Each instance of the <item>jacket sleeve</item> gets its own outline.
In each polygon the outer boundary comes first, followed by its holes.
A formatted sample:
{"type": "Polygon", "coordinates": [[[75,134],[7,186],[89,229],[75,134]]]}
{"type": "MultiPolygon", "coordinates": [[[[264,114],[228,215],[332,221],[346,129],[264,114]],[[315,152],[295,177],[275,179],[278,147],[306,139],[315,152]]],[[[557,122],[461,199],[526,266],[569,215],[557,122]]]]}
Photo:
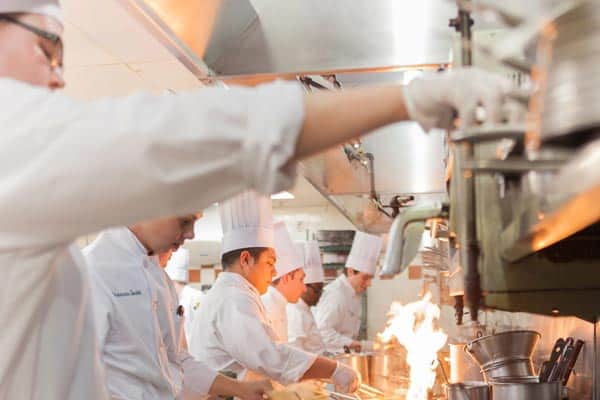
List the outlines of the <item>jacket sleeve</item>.
{"type": "Polygon", "coordinates": [[[124,225],[155,217],[189,214],[250,188],[267,194],[292,186],[296,167],[289,165],[304,118],[303,92],[299,85],[281,82],[252,88],[205,88],[175,95],[167,94],[159,96],[139,94],[125,98],[76,103],[64,95],[6,79],[0,79],[0,125],[3,129],[0,138],[0,227],[2,246],[45,245],[64,242],[109,226],[124,225]]]}
{"type": "Polygon", "coordinates": [[[336,327],[341,325],[344,313],[338,298],[329,293],[326,292],[320,300],[318,305],[315,310],[315,318],[317,326],[320,332],[327,351],[334,352],[342,352],[344,346],[350,345],[354,340],[350,337],[344,336],[337,332],[336,327]]]}
{"type": "MultiPolygon", "coordinates": [[[[180,397],[187,400],[205,399],[218,373],[206,364],[196,359],[189,354],[186,339],[184,333],[184,326],[185,318],[181,319],[177,318],[174,322],[172,332],[173,336],[173,341],[168,342],[175,344],[173,353],[169,352],[169,357],[175,357],[175,362],[181,369],[183,373],[183,395],[180,397]]],[[[169,291],[172,305],[179,305],[177,292],[172,281],[164,270],[160,271],[169,291]]]]}
{"type": "Polygon", "coordinates": [[[295,382],[299,381],[314,362],[318,356],[293,347],[286,343],[276,342],[276,334],[261,315],[260,306],[251,296],[239,295],[238,297],[226,302],[220,311],[216,322],[219,339],[230,356],[237,360],[245,367],[284,384],[295,382]],[[245,327],[241,331],[240,327],[245,327]]]}
{"type": "Polygon", "coordinates": [[[179,352],[180,364],[182,366],[184,375],[183,384],[184,393],[189,395],[185,397],[188,398],[190,393],[203,397],[207,395],[218,373],[207,365],[200,361],[196,360],[188,353],[186,349],[179,352]]]}

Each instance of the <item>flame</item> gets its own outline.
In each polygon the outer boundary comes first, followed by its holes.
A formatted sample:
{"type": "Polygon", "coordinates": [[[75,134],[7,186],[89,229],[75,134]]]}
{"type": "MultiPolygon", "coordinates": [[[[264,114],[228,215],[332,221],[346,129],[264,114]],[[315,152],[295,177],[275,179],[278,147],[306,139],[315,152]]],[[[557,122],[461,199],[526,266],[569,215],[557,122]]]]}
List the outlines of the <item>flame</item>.
{"type": "Polygon", "coordinates": [[[434,326],[434,322],[440,318],[440,308],[431,302],[431,293],[427,293],[421,300],[404,305],[398,302],[392,303],[388,317],[388,321],[385,329],[379,336],[383,342],[388,342],[394,337],[407,349],[407,362],[410,368],[410,385],[406,398],[408,400],[427,400],[428,391],[432,388],[435,380],[438,361],[438,352],[446,343],[447,335],[434,326]]]}

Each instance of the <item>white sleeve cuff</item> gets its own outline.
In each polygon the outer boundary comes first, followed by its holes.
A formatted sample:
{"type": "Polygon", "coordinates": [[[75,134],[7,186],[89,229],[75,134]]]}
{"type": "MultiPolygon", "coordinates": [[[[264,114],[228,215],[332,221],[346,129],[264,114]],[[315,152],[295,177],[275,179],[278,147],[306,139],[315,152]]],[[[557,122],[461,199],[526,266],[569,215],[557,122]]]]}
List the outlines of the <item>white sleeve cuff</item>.
{"type": "Polygon", "coordinates": [[[184,376],[184,380],[183,385],[185,390],[204,395],[208,394],[213,383],[217,376],[217,372],[203,363],[193,359],[190,355],[183,360],[182,365],[184,376]]]}
{"type": "Polygon", "coordinates": [[[318,355],[310,353],[287,344],[280,344],[281,347],[285,347],[288,353],[287,361],[281,376],[282,383],[287,384],[300,381],[300,380],[312,365],[315,361],[318,355]]]}

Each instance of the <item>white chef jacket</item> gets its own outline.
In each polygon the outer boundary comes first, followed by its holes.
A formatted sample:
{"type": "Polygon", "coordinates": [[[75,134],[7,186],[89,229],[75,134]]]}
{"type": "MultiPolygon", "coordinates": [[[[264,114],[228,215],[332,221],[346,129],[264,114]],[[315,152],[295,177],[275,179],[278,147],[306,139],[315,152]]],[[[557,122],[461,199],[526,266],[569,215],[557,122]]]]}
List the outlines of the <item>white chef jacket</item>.
{"type": "Polygon", "coordinates": [[[349,346],[358,335],[360,328],[362,309],[361,298],[353,289],[345,275],[340,275],[338,278],[326,286],[322,296],[314,310],[315,319],[328,352],[335,353],[343,352],[343,346],[349,346]]]}
{"type": "Polygon", "coordinates": [[[0,77],[0,211],[0,264],[2,268],[0,312],[0,398],[58,400],[105,399],[105,386],[98,360],[88,299],[88,281],[80,251],[71,244],[77,237],[116,225],[124,225],[163,215],[184,215],[229,197],[245,188],[253,188],[265,193],[281,191],[293,184],[294,168],[284,169],[293,153],[303,119],[303,93],[298,85],[280,83],[261,87],[257,91],[247,88],[205,88],[176,95],[155,96],[139,94],[124,98],[77,103],[63,94],[0,77]]]}
{"type": "Polygon", "coordinates": [[[268,319],[279,340],[284,343],[288,343],[288,324],[286,308],[288,303],[284,296],[273,286],[269,286],[267,292],[263,295],[261,297],[266,313],[268,319]]]}
{"type": "Polygon", "coordinates": [[[242,380],[249,373],[265,376],[285,384],[298,381],[314,362],[317,356],[293,347],[288,344],[279,342],[275,333],[270,325],[258,292],[246,279],[237,273],[222,272],[206,295],[203,303],[194,319],[189,346],[191,354],[216,370],[233,372],[242,380]]]}
{"type": "Polygon", "coordinates": [[[190,333],[193,323],[193,319],[205,296],[203,292],[189,285],[185,285],[181,291],[179,299],[179,304],[183,307],[184,311],[184,328],[186,340],[188,343],[190,338],[190,333]]]}
{"type": "Polygon", "coordinates": [[[148,256],[145,248],[127,227],[103,231],[96,240],[83,250],[90,272],[95,319],[99,340],[101,359],[106,367],[107,383],[111,396],[121,399],[135,400],[139,399],[172,400],[180,395],[185,384],[187,390],[200,394],[207,394],[217,373],[204,364],[196,361],[190,356],[182,339],[183,315],[178,315],[177,295],[172,282],[158,264],[156,256],[148,256]]]}
{"type": "Polygon", "coordinates": [[[288,332],[288,340],[290,344],[309,352],[317,354],[322,354],[326,349],[319,330],[318,330],[314,316],[309,306],[301,298],[296,304],[287,304],[288,332]]]}

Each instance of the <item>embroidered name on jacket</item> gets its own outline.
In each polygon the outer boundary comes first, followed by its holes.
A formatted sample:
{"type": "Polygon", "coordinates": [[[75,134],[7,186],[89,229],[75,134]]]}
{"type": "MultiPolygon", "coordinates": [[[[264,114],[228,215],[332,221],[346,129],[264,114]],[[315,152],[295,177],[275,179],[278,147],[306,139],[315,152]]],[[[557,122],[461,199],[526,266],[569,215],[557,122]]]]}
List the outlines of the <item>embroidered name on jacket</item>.
{"type": "Polygon", "coordinates": [[[137,296],[142,294],[141,290],[136,290],[130,289],[129,291],[117,292],[112,292],[113,296],[118,297],[137,296]]]}

